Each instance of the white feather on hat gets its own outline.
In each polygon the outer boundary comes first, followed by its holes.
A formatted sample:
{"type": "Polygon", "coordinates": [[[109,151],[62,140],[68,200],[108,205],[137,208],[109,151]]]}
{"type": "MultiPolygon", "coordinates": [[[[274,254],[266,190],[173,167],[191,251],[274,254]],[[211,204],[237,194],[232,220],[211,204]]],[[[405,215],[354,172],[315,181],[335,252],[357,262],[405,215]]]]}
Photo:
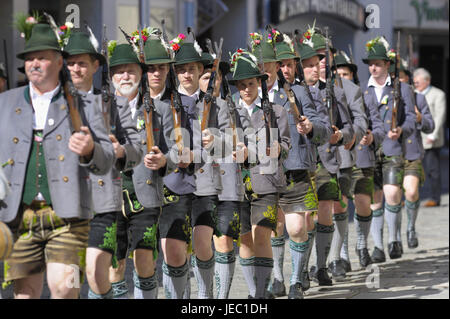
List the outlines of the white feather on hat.
{"type": "Polygon", "coordinates": [[[89,33],[89,39],[92,45],[97,52],[99,48],[99,43],[94,34],[91,28],[87,25],[86,26],[86,27],[89,33]]]}
{"type": "Polygon", "coordinates": [[[198,54],[201,55],[203,52],[197,41],[194,41],[194,47],[198,54]]]}
{"type": "Polygon", "coordinates": [[[387,52],[388,50],[389,52],[390,46],[388,42],[384,37],[385,36],[382,36],[379,38],[379,42],[381,42],[385,48],[387,52]]]}

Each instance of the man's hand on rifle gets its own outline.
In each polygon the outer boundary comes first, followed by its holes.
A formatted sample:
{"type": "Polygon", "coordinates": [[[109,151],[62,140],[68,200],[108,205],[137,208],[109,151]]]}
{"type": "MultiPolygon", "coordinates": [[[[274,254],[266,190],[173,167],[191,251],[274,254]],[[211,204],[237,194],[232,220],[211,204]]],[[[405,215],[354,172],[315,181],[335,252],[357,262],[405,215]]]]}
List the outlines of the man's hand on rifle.
{"type": "Polygon", "coordinates": [[[307,117],[303,116],[301,116],[300,120],[297,124],[297,130],[299,134],[308,135],[306,134],[310,133],[313,128],[313,126],[312,124],[307,117]]]}
{"type": "Polygon", "coordinates": [[[180,155],[179,156],[179,162],[177,166],[181,168],[187,168],[193,160],[194,155],[192,151],[187,147],[184,147],[182,150],[180,155]]]}
{"type": "Polygon", "coordinates": [[[397,140],[400,136],[402,132],[402,131],[401,127],[397,127],[394,132],[391,130],[389,130],[388,135],[389,138],[393,140],[397,140]]]}
{"type": "Polygon", "coordinates": [[[94,148],[94,142],[91,134],[89,128],[85,126],[81,126],[80,132],[76,132],[70,137],[69,142],[69,149],[76,154],[80,156],[85,158],[85,160],[89,162],[91,160],[94,148]]]}
{"type": "Polygon", "coordinates": [[[159,146],[153,146],[152,149],[153,154],[151,153],[145,155],[144,160],[144,166],[152,170],[157,170],[165,166],[167,161],[166,157],[165,156],[158,147],[159,146]]]}
{"type": "Polygon", "coordinates": [[[371,144],[372,144],[374,137],[373,139],[373,135],[371,131],[372,130],[367,130],[366,135],[364,135],[360,142],[361,145],[363,145],[367,146],[371,144]]]}
{"type": "Polygon", "coordinates": [[[344,145],[344,149],[346,150],[350,150],[354,144],[356,140],[356,134],[354,134],[352,140],[348,143],[344,145]]]}
{"type": "Polygon", "coordinates": [[[112,134],[110,134],[109,137],[113,145],[115,156],[118,159],[123,158],[125,155],[125,149],[118,141],[116,137],[112,134]]]}
{"type": "Polygon", "coordinates": [[[208,150],[209,149],[213,146],[214,139],[214,135],[208,130],[210,129],[206,129],[202,131],[202,147],[208,150]]]}
{"type": "Polygon", "coordinates": [[[333,133],[330,138],[329,143],[333,145],[336,144],[342,139],[343,135],[341,131],[334,125],[332,125],[333,133]]]}
{"type": "Polygon", "coordinates": [[[422,116],[420,112],[417,107],[418,106],[415,106],[416,120],[417,123],[421,123],[422,119],[422,116]]]}
{"type": "Polygon", "coordinates": [[[243,163],[247,160],[248,156],[248,149],[245,144],[246,143],[240,142],[236,144],[236,151],[234,151],[232,152],[233,160],[234,162],[239,163],[243,163]]]}

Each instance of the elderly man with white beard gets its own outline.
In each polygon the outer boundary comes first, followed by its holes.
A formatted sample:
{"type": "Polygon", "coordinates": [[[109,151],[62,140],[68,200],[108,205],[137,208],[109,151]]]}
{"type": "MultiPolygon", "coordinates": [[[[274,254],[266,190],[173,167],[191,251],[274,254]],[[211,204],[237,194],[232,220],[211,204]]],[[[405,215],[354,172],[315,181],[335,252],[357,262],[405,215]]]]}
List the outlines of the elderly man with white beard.
{"type": "Polygon", "coordinates": [[[175,169],[176,165],[172,160],[177,155],[169,156],[169,151],[173,149],[174,141],[170,139],[170,134],[173,129],[172,115],[169,107],[159,100],[153,99],[154,106],[152,124],[152,129],[154,145],[148,153],[146,142],[147,138],[147,130],[145,126],[143,100],[139,92],[139,88],[145,66],[141,64],[131,46],[127,44],[120,44],[114,48],[110,58],[110,67],[112,79],[116,95],[126,97],[129,103],[133,125],[137,128],[145,155],[142,162],[135,168],[126,172],[122,172],[124,205],[117,219],[117,242],[116,257],[118,261],[118,268],[110,268],[110,280],[112,284],[114,298],[127,298],[128,289],[124,278],[126,258],[129,254],[133,255],[135,269],[133,275],[135,299],[151,299],[156,298],[158,285],[155,271],[156,263],[157,233],[158,221],[160,216],[163,196],[163,177],[175,169]]]}

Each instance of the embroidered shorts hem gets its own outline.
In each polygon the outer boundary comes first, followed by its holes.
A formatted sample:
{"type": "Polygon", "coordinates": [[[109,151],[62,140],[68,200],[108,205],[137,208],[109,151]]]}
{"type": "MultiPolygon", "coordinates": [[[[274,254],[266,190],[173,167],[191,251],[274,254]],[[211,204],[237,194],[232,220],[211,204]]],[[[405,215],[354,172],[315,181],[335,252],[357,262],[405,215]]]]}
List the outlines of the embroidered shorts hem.
{"type": "Polygon", "coordinates": [[[251,231],[253,225],[266,227],[271,229],[274,231],[276,230],[277,220],[277,209],[279,200],[278,193],[265,194],[263,195],[253,193],[253,194],[248,197],[251,198],[251,201],[245,200],[239,204],[241,204],[241,235],[251,231]]]}
{"type": "Polygon", "coordinates": [[[337,179],[337,175],[329,172],[323,165],[319,163],[316,170],[315,175],[315,182],[317,193],[318,201],[323,201],[327,200],[338,201],[340,200],[339,191],[339,187],[337,179]]]}
{"type": "Polygon", "coordinates": [[[414,161],[405,160],[404,167],[404,176],[415,176],[419,178],[420,184],[422,186],[425,181],[425,175],[421,160],[419,159],[414,161]]]}
{"type": "Polygon", "coordinates": [[[232,238],[236,241],[239,237],[240,231],[240,202],[236,201],[219,201],[218,204],[215,218],[216,226],[217,236],[225,235],[232,238]]]}
{"type": "Polygon", "coordinates": [[[86,248],[87,248],[89,229],[89,221],[85,219],[80,219],[74,218],[66,219],[58,217],[50,206],[37,210],[32,209],[25,205],[20,209],[21,221],[17,230],[18,238],[14,244],[11,256],[4,262],[5,272],[5,281],[9,281],[24,278],[34,274],[42,273],[45,269],[47,263],[59,263],[69,265],[75,265],[79,269],[81,273],[84,273],[86,248]]]}
{"type": "Polygon", "coordinates": [[[383,189],[383,185],[394,185],[401,186],[403,181],[404,169],[404,160],[402,156],[385,156],[382,152],[381,147],[376,154],[376,160],[374,176],[374,185],[375,191],[383,189]]]}
{"type": "Polygon", "coordinates": [[[167,238],[176,239],[190,243],[191,231],[190,219],[192,207],[193,196],[192,194],[180,195],[167,191],[171,194],[165,197],[170,197],[170,201],[166,201],[162,208],[162,212],[159,221],[159,232],[161,238],[167,238]]]}
{"type": "Polygon", "coordinates": [[[208,226],[214,229],[215,225],[214,220],[215,212],[217,208],[218,202],[218,195],[203,196],[199,196],[195,195],[193,197],[191,215],[191,226],[193,227],[202,225],[203,226],[208,226]]]}
{"type": "Polygon", "coordinates": [[[373,196],[374,186],[374,168],[368,167],[370,168],[361,168],[353,167],[352,174],[352,184],[351,189],[354,194],[362,194],[366,195],[373,196]]]}
{"type": "Polygon", "coordinates": [[[279,205],[285,214],[300,212],[313,212],[318,210],[318,204],[317,195],[314,189],[309,172],[306,170],[298,170],[294,171],[290,171],[286,172],[287,180],[286,190],[280,193],[279,205]]]}
{"type": "Polygon", "coordinates": [[[117,217],[120,212],[109,212],[107,213],[95,214],[93,219],[90,222],[90,229],[88,243],[88,247],[93,248],[97,248],[104,251],[109,253],[114,254],[117,243],[117,217]]]}
{"type": "Polygon", "coordinates": [[[351,184],[352,186],[352,167],[348,168],[346,168],[340,169],[337,175],[340,190],[342,195],[346,196],[348,199],[352,199],[351,184]]]}

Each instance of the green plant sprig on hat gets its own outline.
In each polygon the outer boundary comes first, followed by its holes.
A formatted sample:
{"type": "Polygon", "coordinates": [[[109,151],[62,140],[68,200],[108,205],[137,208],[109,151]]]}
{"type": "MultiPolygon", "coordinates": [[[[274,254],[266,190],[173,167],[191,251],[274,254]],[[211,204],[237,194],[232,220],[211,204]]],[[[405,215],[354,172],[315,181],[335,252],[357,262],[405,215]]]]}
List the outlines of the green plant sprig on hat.
{"type": "Polygon", "coordinates": [[[107,45],[108,51],[108,58],[112,58],[110,57],[112,56],[117,45],[117,41],[115,40],[110,40],[107,45]]]}
{"type": "Polygon", "coordinates": [[[38,23],[39,23],[42,18],[38,11],[34,10],[31,16],[29,16],[23,13],[18,13],[15,18],[13,24],[21,34],[19,35],[27,41],[31,36],[32,28],[38,23]]]}
{"type": "Polygon", "coordinates": [[[239,49],[233,54],[229,53],[231,57],[230,62],[231,66],[230,70],[233,74],[236,72],[237,66],[237,61],[241,59],[247,61],[253,67],[257,68],[258,66],[258,62],[256,57],[248,51],[244,49],[239,49]],[[250,58],[248,58],[243,55],[246,55],[250,58]]]}

